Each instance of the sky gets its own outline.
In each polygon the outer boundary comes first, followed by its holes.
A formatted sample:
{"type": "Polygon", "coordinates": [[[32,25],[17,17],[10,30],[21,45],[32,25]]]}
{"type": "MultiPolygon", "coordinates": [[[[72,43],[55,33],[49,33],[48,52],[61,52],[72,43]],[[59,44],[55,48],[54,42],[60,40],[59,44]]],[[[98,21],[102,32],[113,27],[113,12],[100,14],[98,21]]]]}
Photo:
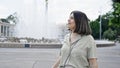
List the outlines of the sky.
{"type": "MultiPolygon", "coordinates": [[[[111,0],[48,0],[49,5],[48,5],[49,7],[50,15],[56,16],[56,12],[58,17],[59,16],[60,18],[68,17],[70,12],[74,10],[79,10],[85,12],[90,19],[93,20],[97,18],[101,11],[102,15],[103,14],[109,11],[109,9],[110,11],[112,7],[111,6],[112,3],[111,0]]],[[[3,18],[8,16],[8,15],[13,13],[17,11],[19,11],[21,10],[17,8],[21,8],[21,6],[23,2],[27,4],[26,5],[33,2],[31,1],[33,0],[0,0],[0,18],[3,18]]],[[[36,0],[36,1],[41,2],[39,1],[43,2],[43,0],[36,0]]],[[[59,19],[61,20],[63,19],[59,19]]]]}
{"type": "Polygon", "coordinates": [[[86,14],[90,20],[95,20],[100,14],[104,14],[111,10],[112,8],[112,4],[111,0],[48,0],[48,22],[46,26],[45,19],[46,21],[45,13],[45,0],[0,0],[0,18],[5,18],[11,14],[14,14],[12,13],[17,12],[21,23],[18,24],[17,27],[19,35],[23,36],[40,37],[41,35],[46,36],[48,36],[44,34],[51,33],[48,35],[51,37],[57,36],[59,32],[56,32],[59,30],[55,30],[57,26],[55,25],[66,24],[69,17],[70,12],[74,10],[78,10],[83,12],[86,13],[86,14]],[[46,28],[44,31],[43,28],[46,27],[46,28]],[[26,30],[27,28],[27,32],[26,30]],[[46,32],[47,30],[47,33],[46,32]],[[34,33],[31,33],[32,32],[34,33]]]}

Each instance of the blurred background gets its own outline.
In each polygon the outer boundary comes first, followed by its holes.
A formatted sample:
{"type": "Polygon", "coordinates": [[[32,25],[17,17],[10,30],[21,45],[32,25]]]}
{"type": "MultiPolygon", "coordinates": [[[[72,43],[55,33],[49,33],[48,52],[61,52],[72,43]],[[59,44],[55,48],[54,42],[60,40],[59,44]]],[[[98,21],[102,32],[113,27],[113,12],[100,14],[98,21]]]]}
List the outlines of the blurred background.
{"type": "Polygon", "coordinates": [[[62,47],[64,36],[68,33],[69,33],[67,26],[67,21],[69,17],[71,11],[76,10],[82,11],[83,12],[87,15],[89,19],[89,23],[92,29],[92,34],[95,39],[95,44],[96,42],[97,48],[98,64],[99,68],[119,68],[120,66],[120,0],[0,0],[0,68],[51,68],[54,63],[59,55],[60,51],[61,46],[62,47]]]}
{"type": "Polygon", "coordinates": [[[28,41],[33,40],[30,42],[37,40],[35,41],[39,41],[43,39],[54,39],[58,41],[61,40],[63,40],[65,33],[66,35],[69,31],[67,29],[67,22],[70,12],[74,10],[78,10],[86,13],[90,21],[90,25],[92,29],[94,38],[97,39],[105,39],[114,40],[118,38],[120,34],[120,4],[119,0],[0,0],[0,37],[2,42],[5,38],[6,39],[10,42],[10,41],[19,42],[22,38],[22,41],[27,39],[27,41],[30,40],[28,41]]]}

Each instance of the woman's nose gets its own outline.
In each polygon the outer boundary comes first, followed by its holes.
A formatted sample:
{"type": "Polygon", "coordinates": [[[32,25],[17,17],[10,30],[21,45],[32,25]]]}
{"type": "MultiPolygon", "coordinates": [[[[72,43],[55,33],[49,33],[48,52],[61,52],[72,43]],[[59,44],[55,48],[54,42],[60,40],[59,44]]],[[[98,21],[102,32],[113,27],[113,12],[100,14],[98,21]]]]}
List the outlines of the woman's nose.
{"type": "Polygon", "coordinates": [[[70,19],[68,19],[68,22],[70,22],[70,19]]]}

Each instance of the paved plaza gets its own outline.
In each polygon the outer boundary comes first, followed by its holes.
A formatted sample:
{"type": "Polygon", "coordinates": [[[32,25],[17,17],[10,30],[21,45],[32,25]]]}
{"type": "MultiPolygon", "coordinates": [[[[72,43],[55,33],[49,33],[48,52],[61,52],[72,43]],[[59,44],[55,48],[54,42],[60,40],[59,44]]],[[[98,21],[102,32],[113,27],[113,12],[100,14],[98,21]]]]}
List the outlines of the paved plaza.
{"type": "MultiPolygon", "coordinates": [[[[59,55],[60,48],[0,48],[0,68],[51,68],[52,65],[55,61],[56,60],[58,55],[59,55]]],[[[98,60],[99,68],[120,68],[120,44],[116,44],[116,46],[106,47],[101,47],[97,48],[98,58],[98,60]]]]}

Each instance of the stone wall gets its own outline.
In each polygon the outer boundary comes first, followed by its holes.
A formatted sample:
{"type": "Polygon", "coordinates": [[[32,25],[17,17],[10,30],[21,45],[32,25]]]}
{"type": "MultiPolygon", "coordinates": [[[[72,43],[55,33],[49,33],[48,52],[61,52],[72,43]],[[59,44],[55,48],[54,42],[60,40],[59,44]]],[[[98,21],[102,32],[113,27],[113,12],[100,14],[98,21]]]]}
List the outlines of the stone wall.
{"type": "MultiPolygon", "coordinates": [[[[0,43],[0,48],[61,48],[62,46],[62,44],[52,44],[54,43],[50,44],[46,44],[34,43],[28,44],[30,43],[24,44],[26,43],[0,43]]],[[[114,46],[116,44],[114,43],[109,43],[111,44],[107,43],[101,43],[97,44],[97,47],[103,47],[114,46]]]]}
{"type": "Polygon", "coordinates": [[[22,43],[0,43],[0,48],[61,48],[62,44],[46,44],[32,43],[33,44],[26,43],[28,44],[22,43]]]}

